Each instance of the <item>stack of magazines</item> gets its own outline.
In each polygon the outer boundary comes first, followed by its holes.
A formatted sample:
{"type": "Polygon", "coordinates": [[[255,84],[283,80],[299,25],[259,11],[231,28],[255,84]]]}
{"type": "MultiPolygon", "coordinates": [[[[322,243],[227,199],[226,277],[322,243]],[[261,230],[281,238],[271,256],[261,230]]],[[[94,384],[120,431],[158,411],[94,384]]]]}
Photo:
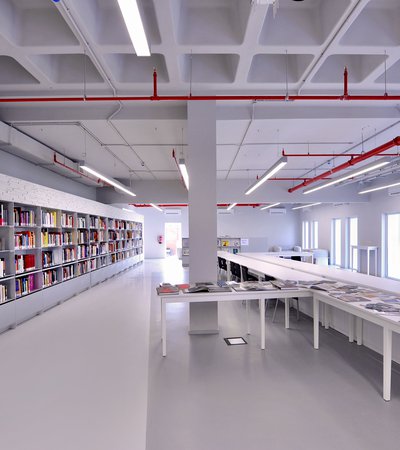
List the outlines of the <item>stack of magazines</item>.
{"type": "Polygon", "coordinates": [[[247,282],[235,283],[237,284],[232,284],[233,289],[236,291],[267,291],[276,290],[276,287],[272,285],[269,281],[264,282],[258,281],[245,281],[247,282]]]}

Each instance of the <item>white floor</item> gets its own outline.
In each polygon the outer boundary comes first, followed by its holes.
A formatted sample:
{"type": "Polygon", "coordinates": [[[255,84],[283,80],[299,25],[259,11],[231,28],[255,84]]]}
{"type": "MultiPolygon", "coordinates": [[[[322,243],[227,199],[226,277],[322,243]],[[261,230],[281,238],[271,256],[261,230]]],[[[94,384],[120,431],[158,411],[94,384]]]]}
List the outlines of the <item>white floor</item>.
{"type": "MultiPolygon", "coordinates": [[[[1,379],[0,394],[0,450],[301,450],[338,449],[386,450],[397,448],[400,441],[400,374],[393,370],[393,400],[388,403],[381,399],[382,364],[375,353],[347,342],[347,338],[334,331],[321,329],[321,350],[312,349],[312,321],[304,317],[297,323],[293,316],[290,331],[283,328],[283,310],[279,307],[276,324],[267,317],[267,351],[260,351],[258,332],[246,338],[244,307],[237,303],[220,305],[220,335],[188,336],[187,331],[187,306],[171,305],[168,309],[168,357],[161,358],[160,311],[154,288],[161,281],[181,282],[188,274],[175,259],[163,261],[149,261],[86,292],[0,336],[1,379]],[[223,340],[223,336],[245,336],[249,345],[228,348],[223,340]]],[[[258,330],[258,312],[254,304],[251,310],[252,329],[258,330]]]]}

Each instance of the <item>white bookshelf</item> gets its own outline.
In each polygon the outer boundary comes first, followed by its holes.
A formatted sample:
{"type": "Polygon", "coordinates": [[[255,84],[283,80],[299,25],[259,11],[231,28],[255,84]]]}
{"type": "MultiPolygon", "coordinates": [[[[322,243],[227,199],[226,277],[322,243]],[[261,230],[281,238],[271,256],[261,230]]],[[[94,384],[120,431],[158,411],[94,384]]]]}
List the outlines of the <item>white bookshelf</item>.
{"type": "MultiPolygon", "coordinates": [[[[223,237],[217,237],[217,251],[228,251],[235,254],[241,252],[241,238],[223,237]]],[[[182,238],[182,267],[189,267],[189,238],[182,238]]]]}

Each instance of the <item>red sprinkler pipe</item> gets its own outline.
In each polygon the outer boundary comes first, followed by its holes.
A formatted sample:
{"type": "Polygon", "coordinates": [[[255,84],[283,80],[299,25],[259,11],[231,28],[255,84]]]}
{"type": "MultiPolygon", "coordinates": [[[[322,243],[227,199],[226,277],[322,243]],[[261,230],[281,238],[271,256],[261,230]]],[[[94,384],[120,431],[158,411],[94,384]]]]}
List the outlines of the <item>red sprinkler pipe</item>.
{"type": "MultiPolygon", "coordinates": [[[[291,157],[356,157],[364,155],[361,153],[341,153],[343,154],[337,153],[315,153],[293,154],[288,154],[283,151],[282,156],[291,157]]],[[[391,154],[386,154],[383,156],[391,156],[396,157],[400,156],[400,154],[396,153],[389,153],[391,154]]]]}
{"type": "Polygon", "coordinates": [[[158,98],[157,87],[157,73],[156,69],[154,69],[153,74],[153,94],[154,100],[158,98]]]}
{"type": "Polygon", "coordinates": [[[288,188],[288,192],[291,193],[303,187],[305,187],[315,182],[323,179],[346,168],[353,166],[374,156],[378,155],[387,150],[395,146],[400,145],[400,137],[398,136],[392,140],[374,149],[348,161],[338,166],[315,177],[307,180],[300,184],[289,189],[288,188]]]}
{"type": "Polygon", "coordinates": [[[347,67],[345,67],[344,72],[344,93],[343,98],[346,99],[348,98],[348,72],[347,67]]]}

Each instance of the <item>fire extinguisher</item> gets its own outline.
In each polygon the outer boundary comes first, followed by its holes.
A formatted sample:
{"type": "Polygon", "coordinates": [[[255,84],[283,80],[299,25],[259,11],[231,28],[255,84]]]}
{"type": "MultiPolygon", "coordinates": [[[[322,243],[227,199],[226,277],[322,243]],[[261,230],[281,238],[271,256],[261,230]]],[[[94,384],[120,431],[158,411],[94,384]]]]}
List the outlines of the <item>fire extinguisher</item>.
{"type": "Polygon", "coordinates": [[[157,240],[159,244],[162,244],[163,242],[163,235],[158,235],[157,240]]]}

